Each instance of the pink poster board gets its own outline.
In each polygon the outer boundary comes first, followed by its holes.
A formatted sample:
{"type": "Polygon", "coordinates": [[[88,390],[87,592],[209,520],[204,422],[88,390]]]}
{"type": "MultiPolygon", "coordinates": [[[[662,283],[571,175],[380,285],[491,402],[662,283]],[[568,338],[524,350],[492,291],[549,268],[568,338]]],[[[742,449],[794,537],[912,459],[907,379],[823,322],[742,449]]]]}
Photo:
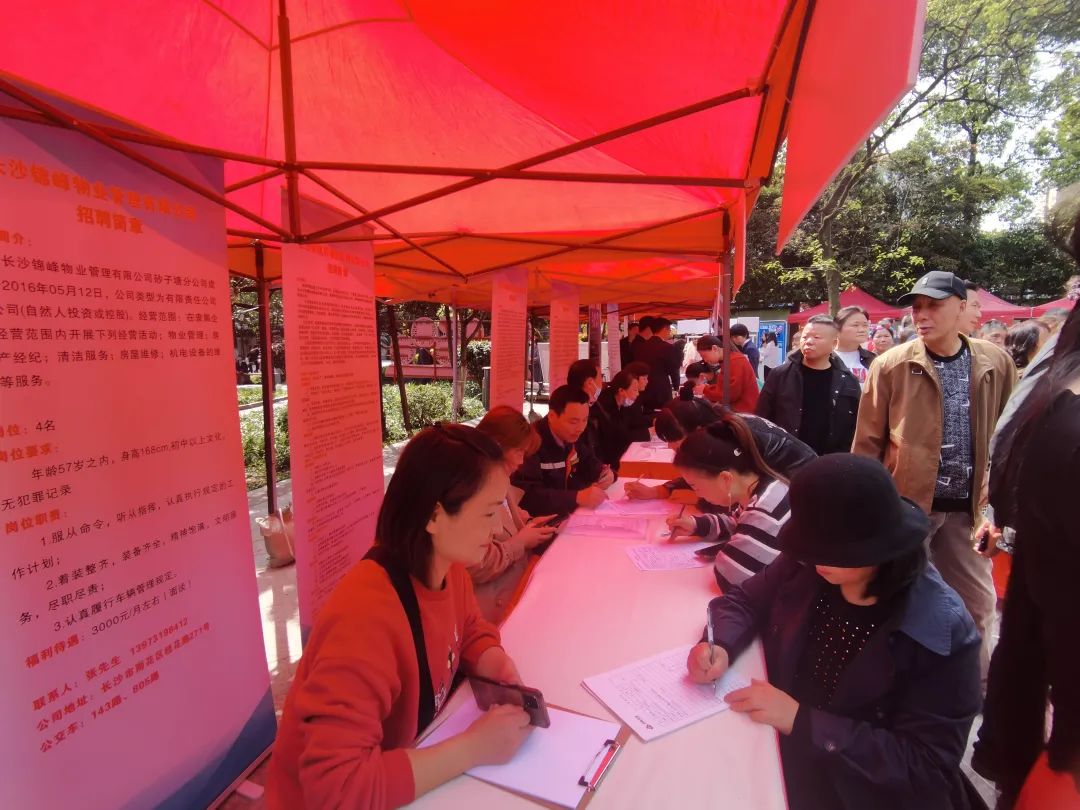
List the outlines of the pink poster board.
{"type": "MultiPolygon", "coordinates": [[[[213,801],[274,740],[275,720],[261,632],[238,419],[223,209],[72,131],[0,120],[0,558],[6,581],[0,592],[3,621],[0,668],[0,807],[22,808],[202,807],[213,801]]],[[[222,193],[223,171],[219,161],[154,150],[152,158],[222,193]]]]}
{"type": "Polygon", "coordinates": [[[527,272],[519,267],[500,272],[493,280],[492,295],[491,375],[490,388],[490,406],[506,405],[522,411],[524,402],[526,331],[527,311],[527,272]]]}
{"type": "MultiPolygon", "coordinates": [[[[298,599],[302,636],[305,640],[319,611],[342,576],[360,560],[373,543],[378,510],[383,493],[378,340],[375,305],[373,255],[370,241],[357,243],[284,245],[282,251],[282,280],[289,396],[289,427],[298,599]]],[[[345,220],[345,214],[305,198],[301,202],[301,227],[305,233],[345,220]]]]}
{"type": "Polygon", "coordinates": [[[565,384],[569,366],[578,359],[579,347],[579,295],[576,287],[558,282],[551,283],[550,330],[550,378],[548,382],[549,392],[565,384]]]}

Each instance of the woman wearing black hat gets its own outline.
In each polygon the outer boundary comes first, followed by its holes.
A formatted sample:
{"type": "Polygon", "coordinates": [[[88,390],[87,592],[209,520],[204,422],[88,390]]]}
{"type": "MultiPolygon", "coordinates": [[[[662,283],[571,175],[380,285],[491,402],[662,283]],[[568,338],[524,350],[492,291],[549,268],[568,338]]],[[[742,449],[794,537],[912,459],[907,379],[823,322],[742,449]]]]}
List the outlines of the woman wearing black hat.
{"type": "Polygon", "coordinates": [[[917,506],[899,496],[889,474],[876,460],[836,453],[816,460],[799,471],[790,487],[791,517],[779,534],[783,553],[763,571],[709,604],[715,647],[702,641],[689,652],[688,668],[691,679],[703,683],[717,679],[760,633],[770,680],[728,694],[732,709],[778,729],[788,798],[792,810],[957,810],[982,804],[959,770],[970,727],[980,703],[979,638],[960,598],[926,561],[923,542],[929,531],[928,518],[917,506]]]}

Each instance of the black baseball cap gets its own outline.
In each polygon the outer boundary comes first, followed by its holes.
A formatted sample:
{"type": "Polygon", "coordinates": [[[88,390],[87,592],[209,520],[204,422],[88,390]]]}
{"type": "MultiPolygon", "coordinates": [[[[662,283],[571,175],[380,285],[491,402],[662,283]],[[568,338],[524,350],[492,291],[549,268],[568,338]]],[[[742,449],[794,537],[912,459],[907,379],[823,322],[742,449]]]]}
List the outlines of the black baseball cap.
{"type": "Polygon", "coordinates": [[[967,289],[962,281],[953,273],[945,271],[931,271],[922,276],[915,284],[911,291],[900,298],[898,303],[903,307],[911,304],[915,296],[921,295],[940,300],[955,296],[963,300],[967,300],[967,289]]]}

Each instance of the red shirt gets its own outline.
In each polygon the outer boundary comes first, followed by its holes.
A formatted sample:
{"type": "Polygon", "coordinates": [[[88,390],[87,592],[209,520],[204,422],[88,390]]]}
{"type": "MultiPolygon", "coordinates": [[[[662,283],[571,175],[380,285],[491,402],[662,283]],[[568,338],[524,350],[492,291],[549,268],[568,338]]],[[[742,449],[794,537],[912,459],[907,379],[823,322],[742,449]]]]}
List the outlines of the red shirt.
{"type": "MultiPolygon", "coordinates": [[[[412,635],[407,617],[384,569],[371,560],[357,564],[338,585],[317,618],[285,703],[270,765],[266,796],[268,810],[303,810],[307,808],[347,807],[353,810],[397,808],[414,800],[416,787],[406,750],[416,737],[419,674],[412,635]]],[[[459,663],[471,672],[483,651],[500,643],[497,629],[481,617],[465,567],[452,565],[442,591],[432,591],[416,579],[412,580],[419,604],[437,711],[443,705],[459,663]]]]}
{"type": "MultiPolygon", "coordinates": [[[[725,361],[730,361],[730,408],[737,413],[753,413],[759,396],[759,390],[752,366],[746,356],[737,351],[727,351],[725,355],[725,361]]],[[[710,401],[719,403],[723,401],[722,371],[718,370],[716,374],[717,379],[714,385],[704,387],[704,397],[710,401]]]]}

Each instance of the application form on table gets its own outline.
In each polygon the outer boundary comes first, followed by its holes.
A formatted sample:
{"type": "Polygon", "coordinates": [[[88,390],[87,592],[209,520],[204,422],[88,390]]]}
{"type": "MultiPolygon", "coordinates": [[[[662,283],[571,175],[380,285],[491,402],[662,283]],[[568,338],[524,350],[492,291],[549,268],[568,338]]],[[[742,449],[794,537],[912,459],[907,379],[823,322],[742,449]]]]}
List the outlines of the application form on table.
{"type": "Polygon", "coordinates": [[[683,646],[582,681],[585,688],[613,712],[646,742],[729,708],[723,697],[730,692],[750,685],[750,681],[743,676],[730,670],[715,684],[697,684],[690,680],[686,666],[690,646],[683,646]]]}

